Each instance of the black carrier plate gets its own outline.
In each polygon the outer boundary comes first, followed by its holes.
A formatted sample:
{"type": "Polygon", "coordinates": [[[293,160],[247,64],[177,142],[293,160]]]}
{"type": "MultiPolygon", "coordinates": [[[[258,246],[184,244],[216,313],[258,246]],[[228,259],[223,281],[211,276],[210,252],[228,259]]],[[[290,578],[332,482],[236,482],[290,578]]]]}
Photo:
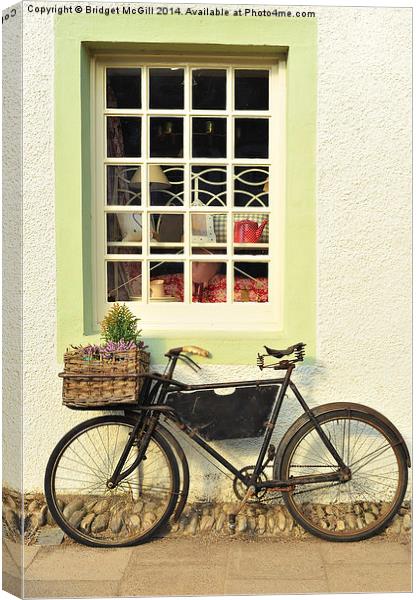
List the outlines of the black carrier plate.
{"type": "MultiPolygon", "coordinates": [[[[178,392],[169,394],[166,403],[174,408],[182,421],[197,431],[207,441],[216,440],[255,437],[263,435],[266,421],[268,421],[279,386],[275,385],[265,385],[263,386],[250,386],[238,388],[231,388],[232,393],[217,393],[212,389],[189,392],[178,392]]],[[[222,387],[222,391],[228,389],[222,387]]]]}

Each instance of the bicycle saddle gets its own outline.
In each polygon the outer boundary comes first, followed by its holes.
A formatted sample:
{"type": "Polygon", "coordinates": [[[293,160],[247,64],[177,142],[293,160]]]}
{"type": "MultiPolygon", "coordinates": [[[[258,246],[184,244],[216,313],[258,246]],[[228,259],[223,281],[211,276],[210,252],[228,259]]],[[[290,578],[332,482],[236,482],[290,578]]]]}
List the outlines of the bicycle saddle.
{"type": "Polygon", "coordinates": [[[290,346],[286,349],[282,350],[278,349],[273,349],[266,346],[264,346],[265,349],[268,355],[274,356],[276,358],[282,358],[285,356],[292,354],[294,352],[300,352],[304,349],[305,344],[301,342],[290,346]]]}

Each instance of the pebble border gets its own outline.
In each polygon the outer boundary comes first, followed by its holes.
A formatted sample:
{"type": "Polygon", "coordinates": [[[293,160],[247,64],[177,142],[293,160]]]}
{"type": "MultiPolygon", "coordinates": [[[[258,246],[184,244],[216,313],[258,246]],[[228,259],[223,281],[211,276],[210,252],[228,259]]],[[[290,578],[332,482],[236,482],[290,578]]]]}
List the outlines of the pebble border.
{"type": "MultiPolygon", "coordinates": [[[[24,494],[24,518],[22,518],[22,501],[19,493],[8,489],[3,489],[3,530],[6,537],[19,541],[23,530],[25,544],[34,544],[39,531],[56,525],[48,509],[43,494],[24,494]]],[[[303,538],[312,536],[297,524],[283,505],[268,506],[248,504],[237,517],[235,535],[254,538],[303,538]]],[[[236,503],[195,502],[187,504],[177,523],[171,524],[167,535],[184,536],[232,535],[228,524],[228,516],[236,506],[236,503]]],[[[409,538],[412,526],[410,501],[405,501],[392,522],[381,535],[401,539],[409,538]]],[[[373,513],[373,504],[363,503],[364,515],[373,513]]]]}

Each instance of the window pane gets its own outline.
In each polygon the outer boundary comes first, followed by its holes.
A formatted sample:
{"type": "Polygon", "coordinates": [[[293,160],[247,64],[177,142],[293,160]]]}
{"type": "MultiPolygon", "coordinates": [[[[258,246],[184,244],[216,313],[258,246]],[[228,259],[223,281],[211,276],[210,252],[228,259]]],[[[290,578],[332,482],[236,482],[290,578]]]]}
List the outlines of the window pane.
{"type": "Polygon", "coordinates": [[[267,256],[269,253],[268,244],[261,248],[259,244],[253,245],[245,244],[247,245],[234,244],[234,255],[243,260],[244,256],[267,256]]]}
{"type": "Polygon", "coordinates": [[[137,165],[125,165],[121,166],[107,166],[107,205],[131,205],[136,206],[141,204],[141,167],[137,165]]]}
{"type": "Polygon", "coordinates": [[[191,176],[191,189],[192,205],[219,206],[226,206],[227,199],[226,194],[226,187],[227,175],[226,166],[214,166],[206,165],[204,166],[193,166],[191,176]]]}
{"type": "Polygon", "coordinates": [[[137,117],[107,117],[107,157],[141,157],[141,119],[137,117]]]}
{"type": "Polygon", "coordinates": [[[159,256],[168,254],[173,255],[182,255],[184,251],[183,245],[177,244],[169,245],[171,244],[159,244],[155,242],[151,242],[150,253],[152,255],[159,255],[159,256]]]}
{"type": "Polygon", "coordinates": [[[269,106],[269,71],[265,70],[235,70],[235,110],[268,110],[269,106]]]}
{"type": "Polygon", "coordinates": [[[209,256],[211,255],[226,254],[227,250],[226,246],[215,246],[214,244],[208,243],[209,244],[199,243],[197,244],[192,242],[192,254],[209,256]]]}
{"type": "Polygon", "coordinates": [[[149,284],[150,292],[150,302],[183,302],[184,298],[184,262],[159,261],[150,263],[150,280],[149,284]]]}
{"type": "Polygon", "coordinates": [[[209,261],[199,261],[192,261],[192,277],[193,291],[192,300],[196,303],[221,303],[226,302],[227,297],[226,286],[226,279],[227,265],[225,262],[209,261]]]}
{"type": "Polygon", "coordinates": [[[253,213],[234,213],[233,217],[234,235],[234,244],[253,244],[268,243],[269,237],[269,214],[253,213]]]}
{"type": "Polygon", "coordinates": [[[150,214],[150,228],[154,233],[153,237],[155,245],[160,244],[171,244],[175,243],[181,245],[183,244],[184,234],[184,216],[181,214],[159,213],[150,214]]]}
{"type": "Polygon", "coordinates": [[[238,207],[267,207],[269,204],[269,178],[269,167],[261,167],[241,166],[234,168],[234,205],[238,207]]]}
{"type": "Polygon", "coordinates": [[[149,179],[150,201],[151,206],[178,206],[184,204],[184,167],[173,165],[149,165],[149,179]]]}
{"type": "Polygon", "coordinates": [[[216,242],[220,244],[226,244],[228,241],[228,222],[227,213],[214,213],[212,216],[216,242]]]}
{"type": "Polygon", "coordinates": [[[220,240],[218,242],[215,231],[215,219],[227,215],[222,215],[200,212],[192,212],[190,221],[191,227],[191,241],[193,245],[202,246],[207,244],[226,243],[226,239],[220,240]]]}
{"type": "Polygon", "coordinates": [[[268,154],[269,130],[268,132],[269,123],[268,119],[248,119],[240,118],[235,120],[235,158],[268,158],[268,154]]]}
{"type": "Polygon", "coordinates": [[[127,245],[124,241],[123,243],[119,242],[112,242],[107,244],[107,254],[112,255],[117,255],[124,254],[135,255],[142,254],[142,245],[136,246],[127,245]]]}
{"type": "Polygon", "coordinates": [[[202,109],[223,110],[226,108],[226,71],[214,69],[196,69],[192,71],[192,109],[202,109]]]}
{"type": "Polygon", "coordinates": [[[106,103],[107,108],[141,108],[141,69],[135,68],[111,68],[106,70],[107,74],[106,103]]]}
{"type": "Polygon", "coordinates": [[[119,212],[117,213],[107,213],[107,242],[141,242],[143,237],[143,226],[141,213],[119,212]]]}
{"type": "Polygon", "coordinates": [[[150,71],[150,84],[149,88],[150,98],[150,109],[184,109],[184,71],[180,68],[152,68],[150,71]]]}
{"type": "Polygon", "coordinates": [[[142,262],[118,261],[107,261],[107,302],[124,301],[138,301],[142,299],[142,262]]]}
{"type": "Polygon", "coordinates": [[[254,262],[234,262],[234,302],[268,302],[268,263],[254,262]]]}
{"type": "Polygon", "coordinates": [[[222,158],[226,157],[226,119],[222,118],[192,118],[192,125],[193,136],[192,141],[192,153],[193,157],[217,158],[222,158]]]}
{"type": "Polygon", "coordinates": [[[150,157],[168,157],[179,158],[183,157],[183,118],[152,117],[150,120],[150,157]]]}

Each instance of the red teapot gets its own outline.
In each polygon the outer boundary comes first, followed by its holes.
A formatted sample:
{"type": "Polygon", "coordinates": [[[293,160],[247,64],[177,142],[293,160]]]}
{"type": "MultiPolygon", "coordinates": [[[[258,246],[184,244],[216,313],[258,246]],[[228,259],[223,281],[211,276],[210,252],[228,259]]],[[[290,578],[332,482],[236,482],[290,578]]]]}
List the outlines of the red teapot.
{"type": "Polygon", "coordinates": [[[262,235],[263,231],[265,227],[268,222],[268,219],[264,219],[260,226],[256,221],[252,221],[247,219],[235,222],[234,227],[234,242],[239,243],[257,243],[260,239],[262,235]]]}

